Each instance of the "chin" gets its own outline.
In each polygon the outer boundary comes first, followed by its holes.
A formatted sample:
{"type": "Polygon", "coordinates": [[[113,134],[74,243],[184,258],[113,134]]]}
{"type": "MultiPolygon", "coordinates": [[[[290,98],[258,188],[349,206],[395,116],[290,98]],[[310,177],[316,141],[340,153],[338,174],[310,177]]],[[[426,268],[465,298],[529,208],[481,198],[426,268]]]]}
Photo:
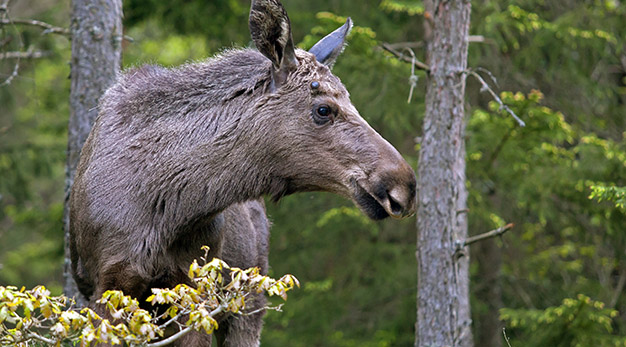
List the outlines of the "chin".
{"type": "Polygon", "coordinates": [[[363,213],[373,220],[381,220],[390,216],[383,207],[378,203],[374,197],[373,197],[357,184],[356,186],[356,190],[353,196],[353,200],[363,213]]]}

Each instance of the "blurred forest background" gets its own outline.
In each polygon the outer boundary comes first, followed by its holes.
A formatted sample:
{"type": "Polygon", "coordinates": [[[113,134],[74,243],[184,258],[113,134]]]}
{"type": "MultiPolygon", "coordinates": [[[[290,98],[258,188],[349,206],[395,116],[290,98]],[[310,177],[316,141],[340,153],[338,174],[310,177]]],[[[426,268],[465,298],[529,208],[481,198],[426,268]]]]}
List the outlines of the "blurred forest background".
{"type": "MultiPolygon", "coordinates": [[[[471,296],[474,338],[477,346],[504,346],[503,326],[512,346],[626,345],[626,4],[623,0],[522,0],[518,1],[476,0],[472,5],[470,34],[479,38],[469,46],[469,67],[489,70],[497,80],[497,85],[484,70],[478,70],[527,125],[522,128],[498,106],[473,78],[468,78],[466,105],[470,236],[512,223],[516,226],[501,238],[484,241],[471,246],[471,296]]],[[[310,193],[287,197],[277,204],[268,202],[268,212],[274,223],[271,238],[271,276],[293,273],[304,285],[291,295],[282,313],[268,312],[262,340],[263,346],[408,346],[413,345],[416,295],[415,220],[371,222],[346,200],[327,194],[310,193]]],[[[32,286],[43,283],[59,295],[62,289],[63,249],[62,213],[69,90],[70,43],[68,38],[32,26],[14,25],[0,28],[0,51],[43,51],[42,58],[19,60],[19,75],[0,87],[0,285],[32,286]]],[[[296,42],[305,49],[342,23],[342,16],[351,16],[357,26],[333,72],[343,80],[362,115],[416,167],[424,108],[424,72],[416,72],[419,81],[408,104],[410,67],[379,48],[384,41],[413,49],[418,58],[424,61],[424,13],[421,2],[412,0],[285,0],[296,42]]],[[[123,67],[151,62],[169,66],[207,58],[227,47],[246,47],[250,41],[247,22],[250,1],[238,0],[124,0],[124,32],[134,40],[124,42],[123,67]]],[[[69,28],[70,0],[14,0],[9,3],[10,17],[36,19],[69,28]]],[[[12,74],[16,60],[0,54],[0,83],[12,74]]]]}

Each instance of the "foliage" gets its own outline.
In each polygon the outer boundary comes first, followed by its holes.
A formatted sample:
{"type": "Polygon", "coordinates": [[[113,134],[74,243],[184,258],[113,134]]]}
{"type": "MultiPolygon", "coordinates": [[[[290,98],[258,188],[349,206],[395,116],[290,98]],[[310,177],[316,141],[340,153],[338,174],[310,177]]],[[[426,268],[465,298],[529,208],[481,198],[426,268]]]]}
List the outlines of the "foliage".
{"type": "Polygon", "coordinates": [[[619,208],[623,210],[626,209],[626,187],[618,187],[614,186],[598,185],[594,184],[590,186],[591,192],[590,199],[595,199],[599,202],[604,200],[613,202],[617,208],[619,208]]]}
{"type": "Polygon", "coordinates": [[[151,314],[137,300],[118,291],[106,291],[98,301],[113,320],[105,319],[89,308],[73,309],[73,300],[63,296],[50,296],[50,292],[42,285],[28,291],[14,287],[0,287],[0,345],[26,346],[35,341],[57,346],[64,342],[73,342],[85,346],[95,343],[123,344],[130,346],[162,346],[193,330],[211,334],[218,326],[217,318],[225,314],[249,315],[264,309],[280,309],[280,307],[245,307],[252,295],[266,293],[271,296],[277,295],[286,300],[288,291],[300,284],[294,276],[286,275],[277,280],[261,275],[257,267],[244,270],[229,266],[221,260],[215,258],[200,266],[196,260],[190,265],[189,276],[194,286],[180,284],[171,289],[152,289],[153,294],[146,299],[156,308],[151,314]],[[162,340],[167,326],[175,327],[176,333],[162,340]],[[227,281],[224,274],[230,274],[227,281]]]}
{"type": "Polygon", "coordinates": [[[606,307],[602,302],[596,301],[580,293],[575,299],[567,298],[562,301],[561,305],[547,308],[543,310],[531,309],[509,309],[505,308],[501,310],[501,317],[511,329],[506,330],[512,334],[513,346],[516,340],[523,341],[523,345],[539,346],[591,346],[595,345],[604,346],[626,346],[626,337],[616,337],[611,335],[613,330],[612,321],[617,315],[617,311],[606,307]]]}
{"type": "MultiPolygon", "coordinates": [[[[625,218],[623,211],[598,205],[588,200],[589,192],[587,188],[591,181],[617,182],[626,175],[624,160],[625,149],[623,145],[588,134],[576,129],[566,122],[564,115],[540,104],[544,96],[536,90],[526,95],[519,93],[502,93],[501,98],[525,119],[527,126],[520,129],[506,113],[499,111],[499,105],[494,102],[490,104],[491,112],[475,110],[468,125],[468,172],[470,176],[470,201],[475,217],[488,228],[500,225],[502,221],[521,220],[520,230],[508,235],[502,268],[504,300],[511,307],[545,307],[556,304],[556,300],[574,292],[593,293],[604,302],[615,302],[619,297],[619,284],[605,274],[619,272],[623,262],[626,239],[621,231],[625,218]]],[[[533,334],[534,341],[540,345],[552,345],[540,339],[541,334],[533,334]]],[[[621,330],[618,317],[613,313],[610,317],[621,330]]]]}
{"type": "MultiPolygon", "coordinates": [[[[485,42],[469,44],[469,67],[488,69],[497,80],[492,85],[503,99],[528,125],[521,129],[473,79],[467,79],[467,145],[470,233],[478,234],[510,222],[517,226],[502,238],[472,245],[472,311],[478,346],[483,331],[495,328],[483,325],[486,316],[496,317],[503,306],[512,312],[541,311],[565,305],[562,298],[575,298],[581,293],[617,312],[617,316],[603,315],[611,320],[612,332],[600,328],[603,336],[626,336],[626,298],[618,285],[626,269],[626,216],[621,195],[626,184],[626,68],[623,64],[626,35],[626,3],[617,1],[594,0],[584,1],[524,0],[514,2],[487,0],[473,3],[470,34],[484,36],[485,42]]],[[[413,344],[415,313],[415,221],[371,223],[346,200],[327,194],[305,193],[284,198],[279,204],[266,204],[273,222],[270,255],[271,273],[294,272],[303,283],[303,290],[294,293],[284,314],[267,314],[262,345],[400,346],[413,344]]],[[[24,28],[26,48],[33,45],[52,52],[45,60],[23,61],[20,76],[0,93],[0,283],[31,287],[42,282],[54,293],[60,293],[62,261],[61,212],[67,115],[69,44],[66,38],[43,34],[36,28],[24,28]]],[[[283,1],[290,15],[294,39],[304,49],[351,17],[356,25],[347,48],[332,71],[342,79],[360,113],[416,167],[416,137],[420,136],[426,75],[420,72],[412,103],[408,105],[410,67],[379,50],[380,42],[410,43],[419,59],[425,62],[423,3],[411,0],[351,1],[283,1]]],[[[225,47],[250,45],[246,19],[250,1],[238,0],[167,2],[152,0],[125,0],[125,31],[135,42],[124,42],[124,67],[147,63],[175,65],[208,57],[225,47]]],[[[68,26],[69,1],[21,0],[12,16],[45,20],[61,26],[68,26]]],[[[530,333],[528,327],[511,327],[513,345],[541,345],[542,331],[530,333]]],[[[581,320],[600,313],[588,305],[581,320]]],[[[0,62],[0,73],[8,74],[8,61],[0,62]]]]}
{"type": "MultiPolygon", "coordinates": [[[[63,244],[60,238],[65,158],[69,88],[67,63],[70,57],[69,40],[65,37],[43,33],[42,29],[31,27],[10,27],[0,31],[1,50],[17,50],[16,42],[20,41],[16,33],[21,32],[24,49],[31,48],[48,52],[49,56],[37,61],[20,60],[19,74],[10,85],[0,88],[0,284],[17,284],[31,287],[44,282],[53,293],[62,293],[63,244]]],[[[40,1],[26,6],[35,18],[53,23],[67,22],[69,1],[40,1]]],[[[0,75],[3,81],[13,68],[15,60],[0,60],[0,75]]],[[[11,18],[20,17],[18,13],[9,12],[11,18]]]]}
{"type": "Polygon", "coordinates": [[[404,0],[383,0],[380,5],[384,10],[406,13],[412,16],[414,15],[423,14],[424,10],[424,7],[422,3],[418,1],[404,0]]]}

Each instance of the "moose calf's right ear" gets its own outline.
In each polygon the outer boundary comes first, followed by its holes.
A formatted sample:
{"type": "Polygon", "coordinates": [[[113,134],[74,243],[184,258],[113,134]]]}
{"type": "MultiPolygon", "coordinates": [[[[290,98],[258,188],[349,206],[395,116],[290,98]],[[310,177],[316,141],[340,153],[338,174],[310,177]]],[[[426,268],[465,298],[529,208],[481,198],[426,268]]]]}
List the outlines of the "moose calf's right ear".
{"type": "Polygon", "coordinates": [[[252,39],[258,50],[272,62],[273,66],[273,74],[274,84],[279,85],[286,79],[287,74],[297,66],[297,62],[292,37],[290,23],[287,13],[280,2],[276,0],[252,0],[252,4],[249,19],[249,27],[252,39]]]}
{"type": "Polygon", "coordinates": [[[309,51],[310,53],[314,54],[319,62],[332,68],[337,58],[341,54],[346,44],[346,39],[352,28],[353,24],[351,18],[348,17],[344,25],[329,34],[314,45],[309,51]]]}

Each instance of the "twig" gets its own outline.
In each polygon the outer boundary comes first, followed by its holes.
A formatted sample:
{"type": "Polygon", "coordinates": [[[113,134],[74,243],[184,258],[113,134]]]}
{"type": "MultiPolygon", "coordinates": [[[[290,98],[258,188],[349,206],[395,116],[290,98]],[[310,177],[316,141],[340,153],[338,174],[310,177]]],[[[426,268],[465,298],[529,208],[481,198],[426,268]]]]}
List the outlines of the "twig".
{"type": "Polygon", "coordinates": [[[58,27],[42,21],[37,20],[25,19],[0,19],[0,25],[20,24],[33,26],[43,28],[44,30],[43,34],[53,33],[68,36],[70,35],[70,30],[66,28],[58,27]]]}
{"type": "Polygon", "coordinates": [[[19,75],[19,67],[20,67],[19,63],[20,59],[19,58],[15,61],[17,62],[14,65],[13,70],[9,76],[1,83],[0,82],[0,87],[11,84],[12,80],[19,75]]]}
{"type": "Polygon", "coordinates": [[[514,224],[513,223],[509,223],[509,224],[494,230],[468,238],[463,242],[461,248],[483,240],[504,234],[507,231],[513,228],[514,224]]]}
{"type": "MultiPolygon", "coordinates": [[[[58,27],[42,21],[37,20],[23,19],[0,19],[0,25],[4,25],[17,24],[27,25],[39,27],[44,29],[43,34],[48,34],[52,33],[61,35],[66,36],[70,36],[71,32],[68,28],[58,27]]],[[[134,40],[131,36],[123,35],[123,39],[129,42],[134,42],[134,40]]]]}
{"type": "Polygon", "coordinates": [[[164,328],[168,326],[172,323],[178,320],[183,315],[180,313],[176,315],[163,324],[158,327],[163,328],[164,328]]]}
{"type": "Polygon", "coordinates": [[[400,42],[388,44],[387,43],[388,47],[389,47],[395,50],[400,50],[406,48],[420,48],[424,46],[424,42],[422,41],[416,41],[414,42],[400,42]]]}
{"type": "MultiPolygon", "coordinates": [[[[158,347],[165,346],[177,340],[183,336],[189,333],[192,329],[191,327],[185,327],[185,328],[173,335],[163,340],[153,343],[149,343],[145,346],[150,347],[158,347]]],[[[223,311],[225,307],[221,304],[219,307],[209,313],[210,317],[214,317],[223,311]]]]}
{"type": "Polygon", "coordinates": [[[51,55],[51,52],[45,51],[28,51],[24,52],[14,51],[9,52],[0,52],[0,60],[7,59],[36,59],[46,57],[51,55]]]}
{"type": "Polygon", "coordinates": [[[411,63],[411,75],[409,79],[411,87],[410,88],[409,97],[408,95],[407,103],[410,103],[411,101],[414,89],[417,85],[418,79],[419,78],[415,73],[415,64],[417,60],[416,56],[412,49],[410,48],[406,48],[404,49],[410,52],[412,58],[411,63]]]}
{"type": "Polygon", "coordinates": [[[257,313],[261,312],[265,310],[273,310],[278,312],[282,312],[282,308],[283,304],[281,304],[279,305],[274,307],[272,306],[265,306],[255,310],[248,312],[242,313],[242,315],[247,316],[253,315],[257,313]]]}
{"type": "Polygon", "coordinates": [[[145,346],[150,347],[156,347],[165,346],[175,341],[192,331],[192,327],[185,327],[185,328],[165,339],[157,342],[151,343],[149,343],[145,346]]]}
{"type": "Polygon", "coordinates": [[[471,43],[480,43],[493,44],[495,43],[494,40],[487,38],[481,35],[469,35],[468,38],[468,42],[471,43]]]}
{"type": "Polygon", "coordinates": [[[158,347],[165,346],[175,341],[192,331],[192,327],[185,327],[185,328],[165,339],[157,342],[151,343],[149,343],[145,346],[150,347],[158,347]]]}
{"type": "Polygon", "coordinates": [[[502,330],[504,338],[508,346],[509,347],[511,347],[511,345],[508,337],[506,333],[505,327],[503,327],[502,330]]]}
{"type": "MultiPolygon", "coordinates": [[[[396,50],[401,50],[405,48],[420,48],[424,47],[425,43],[424,41],[411,41],[407,42],[401,42],[391,43],[387,45],[396,50]]],[[[486,43],[490,44],[494,43],[494,41],[485,37],[481,35],[468,35],[468,43],[486,43]]]]}
{"type": "Polygon", "coordinates": [[[488,91],[495,101],[500,105],[500,109],[503,109],[509,113],[517,122],[521,127],[525,127],[525,122],[522,120],[505,104],[503,102],[500,98],[490,87],[480,75],[476,72],[470,69],[469,69],[464,72],[473,76],[480,82],[482,86],[481,91],[488,91]]]}
{"type": "MultiPolygon", "coordinates": [[[[525,122],[518,117],[511,109],[508,105],[505,104],[501,99],[477,72],[470,69],[463,72],[475,77],[482,85],[481,91],[488,91],[494,99],[500,105],[500,109],[503,109],[511,115],[521,127],[525,127],[525,122]]],[[[413,57],[409,57],[398,51],[390,44],[382,42],[381,47],[393,55],[400,60],[412,64],[412,66],[430,73],[430,67],[424,63],[418,60],[413,57]]],[[[479,67],[477,70],[487,73],[497,86],[497,82],[494,76],[488,71],[479,67]]]]}
{"type": "Polygon", "coordinates": [[[430,67],[422,62],[416,59],[415,60],[398,51],[392,47],[387,43],[382,43],[382,48],[390,53],[400,60],[414,65],[417,69],[426,71],[430,71],[430,67]]]}
{"type": "Polygon", "coordinates": [[[56,341],[52,340],[33,332],[29,332],[28,335],[28,336],[40,341],[41,341],[49,345],[55,345],[56,343],[56,341]]]}
{"type": "MultiPolygon", "coordinates": [[[[0,83],[0,87],[8,85],[17,77],[19,73],[20,63],[20,57],[18,56],[15,60],[12,72],[5,80],[0,83]]],[[[8,6],[9,0],[3,0],[0,4],[0,21],[3,22],[8,21],[10,25],[14,28],[15,27],[8,18],[8,6]]],[[[24,45],[21,34],[15,29],[17,33],[17,37],[18,51],[21,51],[24,47],[24,45]]],[[[8,38],[4,41],[3,45],[13,40],[8,38]]],[[[29,47],[28,52],[32,51],[32,47],[29,47]]]]}
{"type": "Polygon", "coordinates": [[[473,69],[478,72],[483,72],[487,74],[490,78],[497,88],[500,88],[496,78],[495,77],[490,71],[484,68],[480,67],[473,69]]]}

